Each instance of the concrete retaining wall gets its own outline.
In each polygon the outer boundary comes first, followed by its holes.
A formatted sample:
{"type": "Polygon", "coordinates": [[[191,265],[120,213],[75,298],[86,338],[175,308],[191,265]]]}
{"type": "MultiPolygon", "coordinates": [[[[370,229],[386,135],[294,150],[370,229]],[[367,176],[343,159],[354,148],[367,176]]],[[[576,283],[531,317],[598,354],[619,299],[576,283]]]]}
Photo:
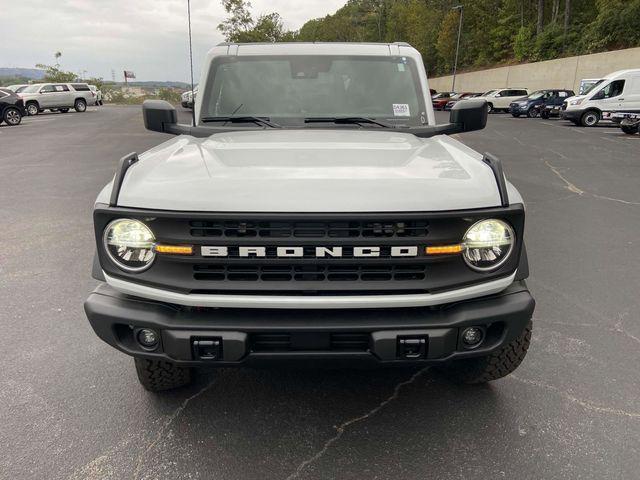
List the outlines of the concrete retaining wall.
{"type": "MultiPolygon", "coordinates": [[[[571,88],[577,93],[579,89],[580,80],[584,78],[597,78],[602,77],[614,71],[633,68],[640,68],[640,48],[627,49],[565,58],[540,62],[517,65],[466,73],[456,75],[455,91],[483,92],[495,88],[517,87],[533,90],[548,88],[571,88]]],[[[429,79],[429,86],[439,91],[450,91],[452,87],[452,76],[446,76],[429,79]]]]}

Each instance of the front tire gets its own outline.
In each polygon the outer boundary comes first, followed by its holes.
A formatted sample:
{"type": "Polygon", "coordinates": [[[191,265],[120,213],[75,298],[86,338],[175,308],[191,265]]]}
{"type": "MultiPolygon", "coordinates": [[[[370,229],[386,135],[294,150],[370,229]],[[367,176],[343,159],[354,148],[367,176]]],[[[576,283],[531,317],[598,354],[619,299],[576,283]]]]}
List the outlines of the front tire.
{"type": "Polygon", "coordinates": [[[527,117],[530,118],[534,118],[538,117],[539,113],[539,111],[537,108],[533,107],[527,111],[527,117]]]}
{"type": "Polygon", "coordinates": [[[519,118],[520,114],[512,113],[512,116],[515,118],[519,118]]]}
{"type": "Polygon", "coordinates": [[[74,104],[74,107],[75,111],[81,113],[86,111],[87,105],[85,100],[83,99],[77,99],[74,104]]]}
{"type": "Polygon", "coordinates": [[[484,383],[498,379],[510,374],[517,369],[524,359],[530,345],[532,328],[532,322],[530,321],[520,335],[509,343],[498,350],[487,356],[455,361],[451,364],[442,368],[442,370],[447,376],[460,383],[475,384],[484,383]]]}
{"type": "Polygon", "coordinates": [[[153,360],[138,358],[134,358],[135,366],[139,382],[147,390],[151,392],[157,392],[177,388],[188,385],[192,379],[192,368],[181,367],[169,362],[161,360],[153,360]]]}
{"type": "Polygon", "coordinates": [[[16,108],[11,107],[6,109],[2,117],[2,119],[7,125],[11,126],[15,126],[20,125],[22,118],[20,111],[16,108]]]}
{"type": "Polygon", "coordinates": [[[595,127],[599,123],[600,119],[600,112],[593,110],[591,110],[584,113],[581,118],[581,124],[585,127],[595,127]]]}
{"type": "Polygon", "coordinates": [[[543,110],[540,114],[541,118],[544,119],[548,119],[550,118],[549,113],[545,110],[543,110]]]}

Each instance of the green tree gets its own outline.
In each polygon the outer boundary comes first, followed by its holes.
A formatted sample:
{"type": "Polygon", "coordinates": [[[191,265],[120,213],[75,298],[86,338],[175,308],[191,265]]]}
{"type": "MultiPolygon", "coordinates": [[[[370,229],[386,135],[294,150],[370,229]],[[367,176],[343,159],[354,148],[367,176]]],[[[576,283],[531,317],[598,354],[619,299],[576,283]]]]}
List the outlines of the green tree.
{"type": "Polygon", "coordinates": [[[243,0],[222,0],[222,4],[229,16],[223,22],[219,24],[217,28],[224,34],[227,41],[244,43],[251,42],[268,42],[291,41],[295,39],[295,33],[285,30],[282,19],[277,12],[260,15],[257,20],[254,20],[250,11],[251,6],[250,2],[243,0]]]}
{"type": "Polygon", "coordinates": [[[35,67],[45,71],[44,82],[56,82],[63,83],[72,82],[76,81],[77,77],[75,73],[61,70],[58,66],[54,66],[42,64],[36,64],[35,67]]]}
{"type": "Polygon", "coordinates": [[[436,43],[436,49],[441,61],[441,65],[446,71],[450,71],[453,67],[457,38],[459,19],[459,13],[455,11],[450,11],[444,17],[436,43]]]}
{"type": "Polygon", "coordinates": [[[250,29],[253,25],[253,20],[250,12],[251,4],[250,2],[243,0],[222,0],[222,4],[228,16],[224,21],[217,26],[218,30],[222,32],[227,41],[237,41],[238,36],[250,29]]]}

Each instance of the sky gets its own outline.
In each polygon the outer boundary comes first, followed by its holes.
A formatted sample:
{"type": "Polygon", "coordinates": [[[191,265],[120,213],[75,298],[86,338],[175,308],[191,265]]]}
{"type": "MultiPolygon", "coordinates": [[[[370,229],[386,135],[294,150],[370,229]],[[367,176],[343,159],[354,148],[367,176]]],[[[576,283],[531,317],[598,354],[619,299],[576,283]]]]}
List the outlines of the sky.
{"type": "MultiPolygon", "coordinates": [[[[187,14],[186,0],[0,0],[2,27],[0,31],[0,67],[17,67],[32,68],[38,63],[55,64],[54,52],[63,52],[60,61],[62,69],[79,73],[87,77],[100,77],[110,81],[114,69],[117,82],[122,80],[122,70],[135,71],[137,80],[189,81],[187,14]]],[[[208,50],[224,39],[216,27],[227,15],[219,0],[191,0],[191,7],[195,78],[199,77],[201,62],[208,50]]],[[[287,29],[298,29],[305,21],[335,12],[347,0],[251,0],[254,19],[261,13],[279,12],[287,29]]]]}

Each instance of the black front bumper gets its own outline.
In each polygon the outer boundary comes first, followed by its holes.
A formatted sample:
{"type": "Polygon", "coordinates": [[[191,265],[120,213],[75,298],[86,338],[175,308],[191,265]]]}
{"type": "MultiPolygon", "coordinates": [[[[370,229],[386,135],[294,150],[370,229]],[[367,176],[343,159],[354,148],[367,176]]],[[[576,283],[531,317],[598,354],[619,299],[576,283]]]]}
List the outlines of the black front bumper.
{"type": "Polygon", "coordinates": [[[389,309],[313,310],[213,309],[186,308],[123,295],[104,284],[96,288],[85,302],[86,314],[97,335],[110,345],[132,356],[166,360],[186,366],[206,365],[215,366],[256,365],[271,361],[302,362],[335,361],[348,364],[428,364],[487,354],[509,342],[519,335],[531,319],[535,303],[523,281],[518,281],[499,294],[437,307],[389,309]],[[141,328],[150,328],[160,332],[160,343],[154,351],[145,350],[136,341],[136,332],[141,328]],[[479,326],[484,332],[484,340],[475,348],[465,348],[460,337],[464,327],[479,326]],[[196,341],[213,341],[220,345],[218,356],[208,359],[198,353],[196,341]],[[424,349],[417,355],[407,355],[400,344],[407,340],[424,340],[424,349]]]}

